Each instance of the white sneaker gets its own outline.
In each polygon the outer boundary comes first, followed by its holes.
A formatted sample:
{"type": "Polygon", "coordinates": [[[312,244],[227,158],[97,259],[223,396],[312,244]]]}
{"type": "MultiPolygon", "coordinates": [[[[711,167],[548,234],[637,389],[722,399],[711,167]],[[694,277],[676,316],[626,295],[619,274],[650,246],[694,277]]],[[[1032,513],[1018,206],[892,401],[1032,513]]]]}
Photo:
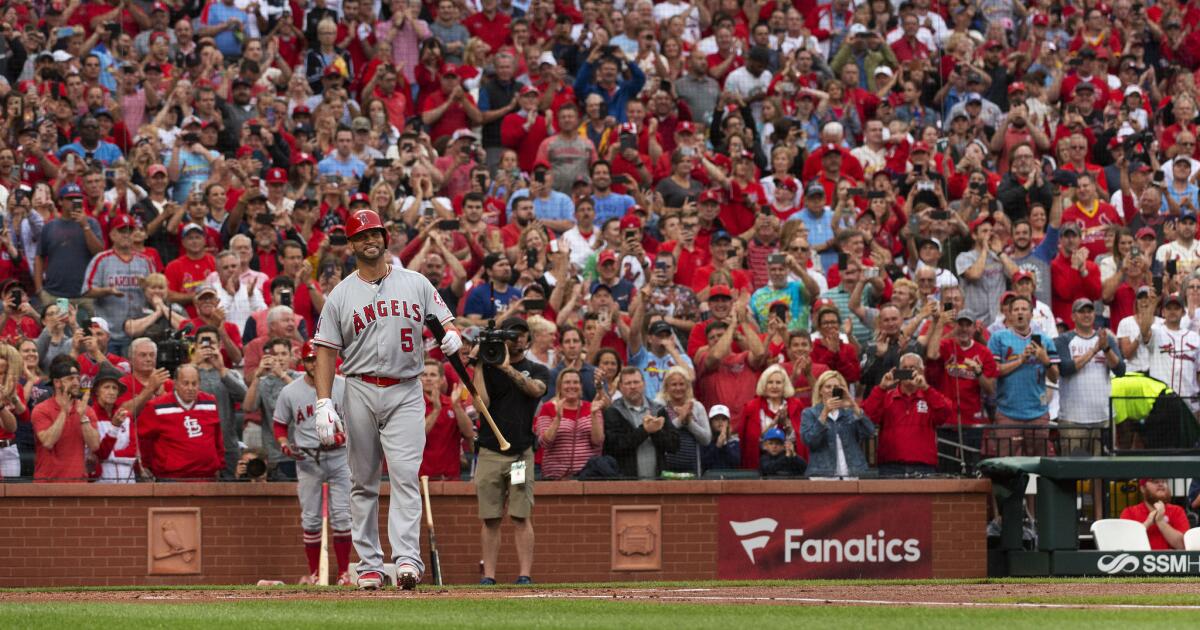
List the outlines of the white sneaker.
{"type": "Polygon", "coordinates": [[[367,571],[358,575],[357,582],[359,590],[377,590],[382,586],[384,578],[382,574],[378,571],[367,571]]]}
{"type": "Polygon", "coordinates": [[[402,590],[414,590],[419,582],[420,577],[415,566],[408,563],[404,563],[397,566],[397,578],[398,584],[402,590]]]}

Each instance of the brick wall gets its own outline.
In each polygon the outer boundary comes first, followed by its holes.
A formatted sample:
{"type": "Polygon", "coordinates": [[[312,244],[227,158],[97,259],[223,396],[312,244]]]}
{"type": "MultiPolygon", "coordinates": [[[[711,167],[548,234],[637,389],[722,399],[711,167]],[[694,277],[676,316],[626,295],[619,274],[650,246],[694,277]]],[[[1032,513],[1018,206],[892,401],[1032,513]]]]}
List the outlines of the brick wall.
{"type": "MultiPolygon", "coordinates": [[[[298,508],[293,484],[143,484],[123,486],[62,484],[0,484],[0,587],[76,585],[250,583],[262,578],[293,582],[306,572],[298,520],[298,508]],[[203,574],[193,576],[148,576],[146,570],[147,514],[150,507],[199,507],[201,512],[203,574]]],[[[718,560],[715,531],[720,494],[825,494],[886,493],[901,501],[909,494],[933,496],[934,578],[979,577],[986,575],[986,539],[983,535],[990,483],[978,480],[905,482],[881,481],[725,481],[538,483],[534,519],[536,534],[535,579],[542,582],[715,579],[718,560]],[[659,505],[662,517],[662,570],[641,572],[611,572],[611,508],[615,505],[659,505]]],[[[433,482],[430,489],[443,571],[447,583],[475,583],[479,576],[479,531],[473,486],[462,482],[433,482]]],[[[514,580],[516,563],[511,526],[504,525],[498,577],[502,582],[514,580]]]]}

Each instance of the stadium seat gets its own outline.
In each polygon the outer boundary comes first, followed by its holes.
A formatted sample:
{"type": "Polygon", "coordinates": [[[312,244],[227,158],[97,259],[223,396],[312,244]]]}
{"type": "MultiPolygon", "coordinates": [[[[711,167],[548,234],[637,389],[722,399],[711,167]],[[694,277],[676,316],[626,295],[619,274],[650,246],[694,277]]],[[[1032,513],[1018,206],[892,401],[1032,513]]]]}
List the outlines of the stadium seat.
{"type": "Polygon", "coordinates": [[[1151,551],[1148,537],[1144,528],[1140,522],[1124,519],[1103,519],[1094,522],[1090,528],[1094,535],[1097,549],[1101,551],[1151,551]]]}
{"type": "Polygon", "coordinates": [[[1200,551],[1200,527],[1194,527],[1185,532],[1184,537],[1184,547],[1186,551],[1200,551]]]}

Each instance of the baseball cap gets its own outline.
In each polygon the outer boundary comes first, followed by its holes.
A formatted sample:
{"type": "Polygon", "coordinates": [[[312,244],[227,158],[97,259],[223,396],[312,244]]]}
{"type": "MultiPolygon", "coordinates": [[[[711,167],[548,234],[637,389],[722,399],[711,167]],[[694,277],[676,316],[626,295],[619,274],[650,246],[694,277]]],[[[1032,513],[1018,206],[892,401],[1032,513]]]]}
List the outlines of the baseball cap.
{"type": "Polygon", "coordinates": [[[557,65],[557,61],[552,52],[548,50],[542,52],[538,58],[538,64],[540,65],[544,64],[557,65]]]}
{"type": "Polygon", "coordinates": [[[1191,222],[1196,223],[1197,219],[1196,215],[1192,213],[1185,213],[1179,217],[1178,221],[1183,222],[1191,222]]]}
{"type": "Polygon", "coordinates": [[[710,239],[710,243],[716,243],[722,241],[728,242],[732,240],[732,236],[724,230],[717,230],[712,233],[710,239]]]}
{"type": "Polygon", "coordinates": [[[68,183],[59,189],[59,198],[76,198],[83,197],[83,194],[79,186],[73,183],[68,183]]]}
{"type": "Polygon", "coordinates": [[[524,86],[520,89],[519,93],[521,96],[530,95],[530,94],[535,95],[541,94],[539,90],[535,85],[529,84],[524,86]]]}
{"type": "Polygon", "coordinates": [[[988,40],[983,46],[983,50],[988,50],[998,48],[1003,48],[1003,44],[997,40],[988,40]]]}
{"type": "Polygon", "coordinates": [[[1165,306],[1173,303],[1178,305],[1184,307],[1186,303],[1182,295],[1175,293],[1164,296],[1163,301],[1163,305],[1165,306]]]}
{"type": "Polygon", "coordinates": [[[956,317],[956,321],[967,321],[973,323],[975,320],[964,310],[959,312],[958,316],[956,317]]]}
{"type": "Polygon", "coordinates": [[[728,419],[732,417],[728,407],[722,404],[718,404],[712,406],[708,411],[708,416],[710,420],[718,416],[722,416],[728,419]]]}
{"type": "Polygon", "coordinates": [[[148,168],[147,173],[148,177],[153,177],[159,174],[168,175],[167,169],[164,165],[160,164],[153,164],[148,168]]]}
{"type": "Polygon", "coordinates": [[[348,204],[349,206],[353,207],[354,204],[359,203],[368,204],[369,206],[370,201],[369,194],[362,192],[357,192],[350,197],[348,204]]]}
{"type": "Polygon", "coordinates": [[[874,73],[876,75],[895,76],[891,68],[885,65],[881,64],[875,68],[874,73]]]}
{"type": "Polygon", "coordinates": [[[255,152],[255,149],[247,145],[243,145],[237,149],[236,153],[236,157],[238,158],[250,156],[254,156],[255,152]]]}
{"type": "Polygon", "coordinates": [[[1047,15],[1038,13],[1040,14],[1033,16],[1032,22],[1034,26],[1049,26],[1049,19],[1047,15]]]}
{"type": "Polygon", "coordinates": [[[649,327],[648,332],[652,335],[657,335],[665,333],[674,333],[673,327],[665,321],[660,319],[652,323],[649,327]]]}
{"type": "Polygon", "coordinates": [[[296,157],[296,164],[302,164],[306,163],[311,164],[315,164],[316,162],[314,156],[308,153],[300,152],[296,157]]]}
{"type": "Polygon", "coordinates": [[[793,191],[798,191],[799,185],[796,179],[792,177],[783,177],[778,180],[777,187],[793,191]]]}
{"type": "Polygon", "coordinates": [[[813,184],[808,187],[805,191],[805,197],[825,197],[825,192],[823,187],[818,184],[813,184]]]}
{"type": "Polygon", "coordinates": [[[110,230],[115,230],[125,228],[136,228],[136,223],[132,216],[126,213],[118,213],[112,220],[109,225],[110,230]]]}
{"type": "Polygon", "coordinates": [[[1009,95],[1019,92],[1024,93],[1027,91],[1025,84],[1019,81],[1010,84],[1007,91],[1009,95]]]}
{"type": "Polygon", "coordinates": [[[342,78],[344,77],[343,73],[336,64],[333,64],[326,66],[323,72],[323,78],[333,77],[342,78]]]}
{"type": "Polygon", "coordinates": [[[712,300],[715,298],[732,298],[732,293],[728,285],[720,284],[719,285],[715,285],[710,288],[708,300],[712,300]]]}
{"type": "Polygon", "coordinates": [[[684,134],[694,134],[696,131],[696,127],[694,123],[689,121],[682,121],[676,124],[675,133],[684,134]]]}
{"type": "Polygon", "coordinates": [[[620,221],[619,227],[622,229],[629,229],[633,228],[640,229],[642,226],[641,220],[632,215],[625,215],[620,221]]]}
{"type": "Polygon", "coordinates": [[[849,32],[849,36],[852,37],[866,35],[870,32],[864,24],[856,23],[850,26],[849,32]]]}
{"type": "Polygon", "coordinates": [[[977,230],[981,226],[986,223],[989,224],[994,225],[994,220],[990,214],[986,214],[980,216],[973,221],[970,225],[970,231],[973,232],[977,230]]]}
{"type": "Polygon", "coordinates": [[[763,442],[774,440],[784,441],[786,437],[785,433],[777,427],[772,427],[772,428],[763,433],[761,440],[763,442]]]}
{"type": "Polygon", "coordinates": [[[936,238],[923,238],[918,243],[918,250],[923,247],[928,245],[932,245],[940,250],[941,246],[940,240],[936,238]]]}
{"type": "Polygon", "coordinates": [[[55,62],[64,63],[70,61],[74,56],[68,52],[64,50],[57,50],[52,53],[52,57],[55,62]]]}
{"type": "Polygon", "coordinates": [[[1138,173],[1147,173],[1152,172],[1153,169],[1147,164],[1139,160],[1135,160],[1130,163],[1130,171],[1138,173]]]}
{"type": "Polygon", "coordinates": [[[520,317],[512,316],[502,321],[499,328],[506,330],[518,330],[526,332],[529,332],[529,328],[527,322],[520,317]]]}
{"type": "Polygon", "coordinates": [[[301,115],[311,115],[311,110],[305,105],[297,105],[292,111],[292,115],[293,117],[301,115]]]}
{"type": "Polygon", "coordinates": [[[1016,298],[1017,294],[1012,291],[1004,291],[1001,296],[999,302],[1002,305],[1016,298]]]}
{"type": "Polygon", "coordinates": [[[1036,284],[1036,278],[1034,274],[1027,270],[1020,270],[1013,274],[1012,279],[1013,285],[1015,286],[1017,282],[1028,279],[1033,280],[1036,284]]]}
{"type": "Polygon", "coordinates": [[[180,235],[181,238],[185,238],[192,232],[196,232],[202,235],[205,235],[205,228],[199,224],[188,222],[181,225],[179,229],[180,235]]]}
{"type": "Polygon", "coordinates": [[[110,328],[109,324],[105,318],[101,317],[92,317],[90,320],[90,328],[98,328],[106,333],[110,333],[110,328]]]}
{"type": "Polygon", "coordinates": [[[1140,240],[1140,239],[1147,238],[1157,239],[1157,233],[1153,228],[1149,227],[1143,227],[1137,231],[1136,238],[1140,240]]]}
{"type": "Polygon", "coordinates": [[[921,153],[919,152],[929,153],[930,149],[929,145],[923,141],[916,141],[912,146],[910,150],[910,154],[913,153],[921,153]]]}
{"type": "Polygon", "coordinates": [[[1077,235],[1081,235],[1081,229],[1078,223],[1074,222],[1065,222],[1060,227],[1060,234],[1064,235],[1068,233],[1073,233],[1077,235]]]}
{"type": "Polygon", "coordinates": [[[1092,310],[1096,310],[1096,306],[1094,301],[1086,297],[1082,297],[1074,300],[1072,307],[1072,312],[1078,312],[1087,308],[1091,308],[1092,310]]]}
{"type": "Polygon", "coordinates": [[[185,118],[179,127],[186,128],[192,125],[203,126],[203,121],[199,118],[193,115],[185,118]]]}
{"type": "Polygon", "coordinates": [[[351,126],[353,131],[371,131],[371,122],[365,117],[357,117],[352,122],[351,126]]]}
{"type": "Polygon", "coordinates": [[[267,184],[271,184],[286,183],[288,180],[287,171],[279,167],[275,167],[268,170],[265,179],[267,184]]]}
{"type": "Polygon", "coordinates": [[[607,285],[602,282],[596,281],[591,289],[591,295],[594,296],[601,291],[608,293],[611,297],[613,295],[613,291],[611,287],[607,285]]]}
{"type": "Polygon", "coordinates": [[[1089,81],[1081,81],[1074,87],[1074,92],[1077,93],[1083,91],[1088,91],[1095,92],[1095,86],[1089,81]]]}
{"type": "Polygon", "coordinates": [[[468,129],[463,128],[457,130],[452,134],[451,139],[452,143],[464,138],[472,140],[477,140],[475,134],[468,129]]]}
{"type": "Polygon", "coordinates": [[[77,362],[73,359],[70,360],[52,361],[50,365],[49,374],[51,380],[54,380],[80,374],[77,362]]]}
{"type": "Polygon", "coordinates": [[[702,192],[698,198],[698,203],[708,203],[706,202],[720,203],[722,198],[722,194],[720,190],[716,189],[710,189],[702,192]]]}
{"type": "Polygon", "coordinates": [[[216,288],[211,285],[205,284],[200,284],[195,287],[194,291],[195,299],[198,299],[202,296],[207,294],[218,295],[216,288]]]}
{"type": "Polygon", "coordinates": [[[616,254],[612,249],[607,249],[600,252],[597,258],[597,264],[600,265],[611,262],[616,262],[617,258],[616,254]]]}
{"type": "Polygon", "coordinates": [[[243,77],[239,76],[232,81],[231,86],[235,88],[238,87],[251,87],[252,83],[248,80],[243,77]]]}
{"type": "Polygon", "coordinates": [[[1149,296],[1151,291],[1151,287],[1147,285],[1143,285],[1138,288],[1135,295],[1138,299],[1149,296]]]}

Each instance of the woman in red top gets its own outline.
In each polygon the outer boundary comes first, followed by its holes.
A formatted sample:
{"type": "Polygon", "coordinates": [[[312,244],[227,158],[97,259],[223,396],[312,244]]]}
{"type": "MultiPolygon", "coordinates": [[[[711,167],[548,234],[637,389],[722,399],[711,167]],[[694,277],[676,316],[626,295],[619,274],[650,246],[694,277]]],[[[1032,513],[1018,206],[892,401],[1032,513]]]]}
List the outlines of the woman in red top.
{"type": "Polygon", "coordinates": [[[474,430],[469,417],[462,407],[462,384],[456,384],[450,396],[444,394],[446,383],[441,362],[428,357],[420,378],[426,405],[425,427],[426,439],[419,475],[436,479],[459,480],[461,468],[462,439],[474,437],[474,430]]]}
{"type": "Polygon", "coordinates": [[[801,401],[794,397],[795,392],[787,373],[780,365],[776,364],[766,368],[759,378],[756,390],[756,397],[747,403],[742,410],[739,434],[742,445],[742,469],[759,470],[760,436],[771,428],[780,428],[787,436],[787,440],[795,444],[797,456],[807,461],[809,457],[807,448],[802,441],[797,441],[795,428],[799,423],[803,407],[801,401]]]}
{"type": "Polygon", "coordinates": [[[534,427],[539,452],[543,453],[541,468],[543,478],[550,480],[569,478],[578,473],[591,458],[601,454],[604,441],[603,411],[608,395],[598,389],[594,404],[582,399],[582,383],[580,371],[569,367],[558,374],[556,382],[556,397],[542,405],[537,414],[534,427]]]}
{"type": "Polygon", "coordinates": [[[26,411],[21,389],[17,383],[23,363],[20,353],[12,346],[0,344],[0,478],[16,477],[20,476],[20,458],[16,441],[17,417],[23,416],[26,411]]]}

